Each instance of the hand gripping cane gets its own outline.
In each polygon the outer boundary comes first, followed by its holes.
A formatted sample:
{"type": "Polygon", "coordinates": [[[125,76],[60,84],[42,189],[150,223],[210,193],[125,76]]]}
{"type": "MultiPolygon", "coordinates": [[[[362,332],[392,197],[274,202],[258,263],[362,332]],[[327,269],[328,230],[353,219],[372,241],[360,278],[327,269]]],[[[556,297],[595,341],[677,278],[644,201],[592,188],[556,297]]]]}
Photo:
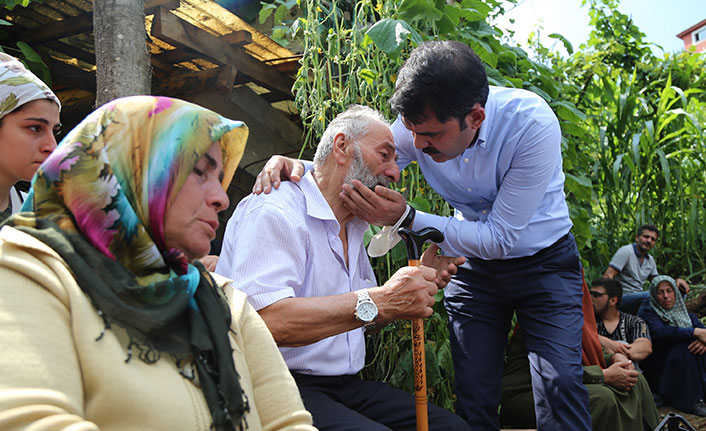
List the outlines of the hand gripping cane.
{"type": "MultiPolygon", "coordinates": [[[[423,319],[419,318],[412,321],[413,364],[414,374],[415,400],[417,431],[428,431],[427,391],[426,384],[426,370],[424,344],[425,346],[423,323],[423,319]]],[[[399,228],[398,233],[405,243],[407,250],[408,262],[409,266],[420,266],[421,247],[428,240],[438,243],[444,241],[444,234],[434,228],[426,228],[418,232],[405,228],[399,228]]]]}

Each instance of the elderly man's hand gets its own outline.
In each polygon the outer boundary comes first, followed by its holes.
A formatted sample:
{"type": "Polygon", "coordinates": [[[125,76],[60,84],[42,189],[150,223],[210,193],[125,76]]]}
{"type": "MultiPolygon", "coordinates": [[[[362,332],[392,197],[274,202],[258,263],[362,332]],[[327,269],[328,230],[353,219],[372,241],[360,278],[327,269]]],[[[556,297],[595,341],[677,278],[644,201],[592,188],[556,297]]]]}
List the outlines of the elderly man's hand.
{"type": "Polygon", "coordinates": [[[297,183],[305,173],[304,164],[298,160],[289,158],[282,156],[276,155],[271,157],[257,176],[255,183],[252,190],[253,194],[269,193],[273,186],[276,190],[279,186],[281,181],[285,181],[289,180],[297,183]]]}
{"type": "Polygon", "coordinates": [[[375,325],[384,325],[396,319],[404,319],[409,320],[429,317],[433,312],[432,308],[435,303],[435,295],[438,290],[435,282],[436,276],[436,270],[422,266],[416,267],[407,266],[400,269],[382,286],[369,289],[370,296],[377,306],[379,313],[375,325]]]}
{"type": "Polygon", "coordinates": [[[361,219],[371,224],[378,226],[390,226],[396,223],[402,216],[406,209],[406,200],[400,193],[391,189],[379,185],[375,187],[375,191],[371,190],[357,180],[352,180],[352,186],[348,184],[343,184],[341,193],[338,195],[344,207],[361,219]]]}
{"type": "Polygon", "coordinates": [[[465,257],[457,257],[438,255],[439,247],[435,244],[431,244],[423,254],[421,258],[421,265],[432,268],[436,270],[436,277],[435,282],[438,288],[441,289],[445,287],[450,281],[452,277],[458,271],[458,267],[467,261],[465,257]]]}

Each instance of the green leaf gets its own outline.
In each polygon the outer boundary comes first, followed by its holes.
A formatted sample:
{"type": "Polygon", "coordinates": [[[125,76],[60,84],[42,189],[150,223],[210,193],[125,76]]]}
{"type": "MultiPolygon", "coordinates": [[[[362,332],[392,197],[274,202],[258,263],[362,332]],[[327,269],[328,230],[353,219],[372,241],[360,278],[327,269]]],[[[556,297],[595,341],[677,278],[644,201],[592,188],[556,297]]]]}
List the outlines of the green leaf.
{"type": "Polygon", "coordinates": [[[362,79],[370,85],[373,85],[374,81],[377,77],[376,73],[372,70],[367,68],[363,69],[358,70],[357,75],[359,79],[362,79]]]}
{"type": "Polygon", "coordinates": [[[14,24],[5,20],[1,19],[0,19],[0,25],[7,26],[11,26],[14,24]]]}
{"type": "Polygon", "coordinates": [[[435,22],[441,19],[443,15],[442,12],[437,9],[433,0],[404,0],[398,9],[398,16],[405,21],[413,23],[421,19],[425,19],[430,21],[435,22]]]}
{"type": "Polygon", "coordinates": [[[260,24],[263,24],[271,14],[272,14],[276,7],[274,4],[270,4],[262,3],[262,7],[259,12],[258,15],[258,20],[260,24]]]}
{"type": "Polygon", "coordinates": [[[25,59],[30,62],[43,63],[43,60],[31,46],[24,42],[17,42],[17,46],[21,51],[25,59]]]}
{"type": "Polygon", "coordinates": [[[573,54],[573,47],[571,43],[562,35],[557,33],[553,33],[548,36],[548,37],[561,40],[561,41],[564,45],[565,49],[566,49],[568,54],[571,55],[573,54]]]}
{"type": "Polygon", "coordinates": [[[411,28],[407,22],[387,18],[379,21],[368,30],[366,34],[372,41],[376,47],[385,53],[393,57],[397,57],[409,39],[416,43],[421,43],[422,39],[416,31],[411,28]]]}
{"type": "Polygon", "coordinates": [[[565,174],[566,179],[565,183],[565,187],[567,191],[575,195],[580,199],[587,200],[591,199],[592,191],[593,186],[591,180],[587,177],[583,175],[575,175],[568,173],[565,174]]]}
{"type": "Polygon", "coordinates": [[[417,210],[424,212],[429,212],[431,208],[430,202],[421,195],[418,195],[409,201],[408,200],[409,205],[413,207],[417,210]]]}

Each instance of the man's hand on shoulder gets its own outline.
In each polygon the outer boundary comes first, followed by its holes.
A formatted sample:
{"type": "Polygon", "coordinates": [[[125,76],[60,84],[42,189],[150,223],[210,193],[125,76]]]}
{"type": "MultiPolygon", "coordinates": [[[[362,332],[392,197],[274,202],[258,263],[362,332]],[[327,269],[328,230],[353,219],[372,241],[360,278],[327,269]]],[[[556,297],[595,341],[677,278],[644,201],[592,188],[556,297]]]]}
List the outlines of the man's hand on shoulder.
{"type": "Polygon", "coordinates": [[[384,325],[394,320],[404,319],[427,318],[434,312],[432,308],[435,302],[435,294],[438,290],[435,282],[436,276],[436,270],[421,266],[419,267],[404,267],[400,269],[382,286],[369,289],[369,294],[379,309],[379,314],[376,323],[384,325]]]}
{"type": "Polygon", "coordinates": [[[675,281],[677,286],[682,293],[684,294],[688,294],[690,290],[690,286],[689,285],[685,280],[681,278],[677,278],[675,281]]]}
{"type": "Polygon", "coordinates": [[[689,351],[693,354],[696,355],[703,355],[706,351],[706,343],[702,342],[703,341],[696,339],[698,340],[693,340],[688,346],[689,351]]]}
{"type": "Polygon", "coordinates": [[[344,207],[361,219],[371,224],[378,226],[390,226],[394,224],[401,218],[405,211],[406,207],[406,200],[400,193],[388,188],[379,185],[375,187],[375,192],[364,186],[359,180],[352,180],[353,186],[344,183],[339,197],[344,207]]]}
{"type": "Polygon", "coordinates": [[[290,181],[298,182],[305,173],[304,165],[300,160],[288,158],[283,156],[276,155],[271,157],[257,176],[252,191],[254,194],[269,193],[273,186],[276,190],[279,186],[281,181],[290,181]]]}

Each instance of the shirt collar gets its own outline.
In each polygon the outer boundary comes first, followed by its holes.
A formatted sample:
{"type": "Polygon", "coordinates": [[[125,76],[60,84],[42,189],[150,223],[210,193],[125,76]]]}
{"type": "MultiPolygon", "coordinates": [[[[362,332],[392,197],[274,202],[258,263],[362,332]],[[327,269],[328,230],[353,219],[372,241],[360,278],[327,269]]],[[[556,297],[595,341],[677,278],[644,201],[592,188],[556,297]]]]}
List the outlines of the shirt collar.
{"type": "Polygon", "coordinates": [[[636,256],[642,258],[646,257],[648,253],[643,254],[645,255],[640,255],[639,252],[639,250],[636,243],[633,243],[632,246],[633,246],[633,250],[636,256]]]}
{"type": "MultiPolygon", "coordinates": [[[[326,200],[313,177],[313,169],[307,172],[302,178],[300,182],[300,186],[305,198],[307,209],[307,213],[310,217],[322,220],[330,220],[339,223],[330,206],[326,200]]],[[[368,224],[355,216],[348,224],[356,229],[360,231],[366,231],[368,228],[368,224]]]]}
{"type": "MultiPolygon", "coordinates": [[[[495,97],[493,92],[489,91],[488,97],[485,104],[484,108],[485,112],[485,118],[481,125],[480,129],[478,131],[478,137],[474,146],[478,146],[484,149],[486,148],[486,144],[489,132],[492,127],[492,123],[494,119],[494,114],[496,103],[495,97]]],[[[492,89],[492,85],[490,88],[492,89]]]]}

